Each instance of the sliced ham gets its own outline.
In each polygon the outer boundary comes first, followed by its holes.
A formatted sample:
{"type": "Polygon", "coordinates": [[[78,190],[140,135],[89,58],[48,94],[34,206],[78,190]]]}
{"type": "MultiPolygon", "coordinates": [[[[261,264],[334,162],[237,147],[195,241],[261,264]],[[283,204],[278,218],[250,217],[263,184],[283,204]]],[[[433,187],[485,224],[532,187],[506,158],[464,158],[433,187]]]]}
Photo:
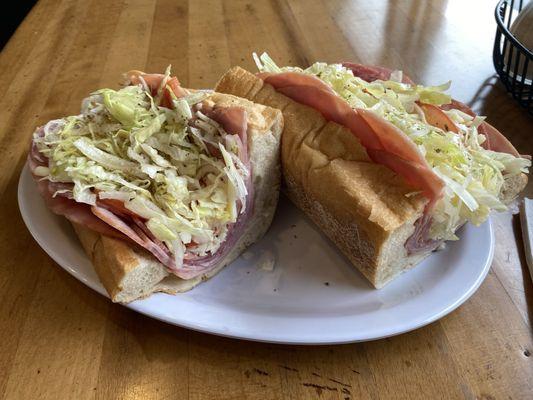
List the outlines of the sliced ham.
{"type": "Polygon", "coordinates": [[[45,156],[40,153],[38,149],[36,143],[32,142],[30,153],[31,153],[31,157],[30,157],[35,164],[41,166],[48,166],[48,161],[45,156]]]}
{"type": "Polygon", "coordinates": [[[252,166],[249,159],[247,141],[247,119],[246,112],[243,108],[237,107],[218,108],[202,107],[202,111],[205,115],[219,123],[225,131],[233,135],[237,135],[237,139],[241,142],[241,150],[239,156],[244,165],[248,168],[249,173],[245,180],[248,195],[246,197],[246,206],[242,205],[238,205],[239,214],[236,222],[228,226],[225,240],[214,254],[209,254],[202,257],[197,257],[191,254],[186,253],[183,266],[174,272],[175,274],[183,279],[191,279],[208,272],[217,266],[232,250],[237,242],[243,235],[247,224],[253,213],[254,195],[252,176],[252,166]],[[244,206],[244,212],[239,212],[244,206]]]}
{"type": "Polygon", "coordinates": [[[135,217],[139,216],[133,212],[125,207],[123,201],[114,199],[105,199],[97,198],[97,205],[107,209],[118,215],[124,216],[135,217]]]}
{"type": "Polygon", "coordinates": [[[56,214],[65,216],[69,221],[86,227],[103,235],[123,240],[127,240],[127,237],[123,235],[119,232],[93,215],[90,211],[90,206],[82,203],[77,203],[76,201],[62,197],[56,197],[53,202],[47,203],[52,212],[56,213],[56,214]]]}
{"type": "Polygon", "coordinates": [[[371,159],[377,163],[381,164],[396,172],[400,176],[402,176],[407,184],[414,188],[421,190],[423,195],[430,200],[425,210],[425,215],[430,212],[436,201],[442,197],[443,183],[440,179],[435,179],[435,175],[432,170],[422,165],[412,161],[405,160],[398,156],[381,150],[371,150],[367,150],[371,159]]]}
{"type": "Polygon", "coordinates": [[[166,84],[178,98],[186,95],[189,93],[186,89],[182,88],[180,83],[178,79],[175,77],[171,77],[167,82],[166,84]]]}
{"type": "MultiPolygon", "coordinates": [[[[394,71],[385,67],[364,65],[356,63],[350,62],[343,62],[342,65],[346,68],[351,70],[354,76],[358,77],[368,82],[372,82],[376,80],[381,80],[385,81],[390,79],[390,75],[394,71]]],[[[406,74],[402,74],[402,82],[409,84],[414,85],[414,83],[406,74]]]]}
{"type": "MultiPolygon", "coordinates": [[[[122,202],[116,200],[106,199],[104,200],[98,199],[98,203],[108,208],[97,206],[92,207],[86,204],[76,202],[72,197],[73,183],[53,182],[33,175],[41,195],[49,209],[56,214],[64,216],[71,222],[84,226],[103,235],[137,243],[149,251],[166,265],[172,266],[173,260],[166,255],[161,254],[164,253],[160,248],[154,249],[155,244],[151,241],[147,241],[139,237],[136,231],[131,228],[128,223],[119,218],[116,213],[122,213],[131,217],[132,213],[124,207],[122,202]],[[61,193],[56,192],[67,190],[69,192],[61,193]],[[109,209],[115,209],[115,214],[109,209]]],[[[35,143],[32,143],[32,148],[28,157],[31,170],[33,171],[36,166],[48,166],[48,161],[45,156],[40,153],[36,149],[35,143]]],[[[39,135],[41,131],[36,132],[39,135]]]]}
{"type": "Polygon", "coordinates": [[[361,118],[370,128],[379,141],[380,146],[374,150],[382,150],[387,153],[393,154],[405,160],[413,161],[418,164],[425,165],[429,168],[425,159],[418,149],[413,141],[402,131],[394,125],[371,111],[363,109],[356,109],[357,113],[361,118]]]}
{"type": "Polygon", "coordinates": [[[175,270],[176,268],[173,258],[168,253],[164,251],[147,237],[141,230],[136,230],[137,226],[135,225],[131,226],[112,212],[105,208],[97,206],[92,206],[91,209],[92,213],[106,223],[122,233],[140,246],[144,248],[154,255],[159,261],[170,269],[175,270]]]}
{"type": "Polygon", "coordinates": [[[97,206],[91,209],[94,214],[103,221],[121,232],[131,240],[147,250],[151,253],[162,263],[170,269],[175,270],[176,266],[173,258],[167,246],[156,238],[152,234],[147,227],[143,219],[125,207],[122,201],[110,199],[97,199],[97,206]]]}
{"type": "Polygon", "coordinates": [[[59,196],[53,197],[54,190],[50,190],[49,180],[38,180],[39,178],[34,176],[38,186],[39,191],[47,207],[55,214],[64,216],[70,221],[77,224],[85,226],[90,229],[107,236],[123,239],[127,239],[125,236],[107,224],[103,222],[91,213],[90,206],[83,203],[78,203],[74,200],[64,196],[59,196]]]}
{"type": "Polygon", "coordinates": [[[265,82],[271,84],[280,92],[300,103],[312,107],[318,111],[328,120],[333,121],[347,128],[359,139],[373,161],[386,166],[395,172],[416,189],[421,190],[429,200],[428,211],[441,196],[444,185],[440,179],[432,170],[413,142],[400,130],[382,118],[368,110],[352,109],[349,104],[332,91],[323,89],[324,83],[317,78],[311,79],[302,79],[302,74],[294,72],[285,72],[282,79],[277,79],[275,74],[260,74],[265,82]],[[322,82],[313,86],[314,81],[322,82]],[[283,85],[278,89],[277,84],[283,85]]]}
{"type": "Polygon", "coordinates": [[[169,251],[166,245],[154,236],[153,234],[148,228],[145,223],[143,219],[137,216],[132,216],[132,220],[144,233],[153,242],[165,252],[169,252],[169,251]]]}
{"type": "Polygon", "coordinates": [[[245,145],[247,142],[247,120],[246,111],[241,107],[216,107],[206,114],[206,115],[221,125],[228,134],[237,134],[245,145]]]}
{"type": "Polygon", "coordinates": [[[413,254],[430,251],[436,249],[442,242],[442,240],[435,240],[429,238],[429,232],[431,227],[432,221],[432,217],[429,215],[424,215],[416,221],[414,225],[415,229],[414,233],[408,238],[405,244],[405,247],[408,253],[409,254],[413,254]]]}
{"type": "MultiPolygon", "coordinates": [[[[275,86],[276,80],[268,77],[264,79],[266,83],[272,84],[279,92],[302,104],[312,107],[321,113],[326,119],[340,124],[347,119],[347,116],[352,113],[352,110],[346,102],[334,93],[325,90],[318,86],[304,85],[300,86],[297,81],[292,86],[285,86],[278,88],[275,86]]],[[[296,72],[291,74],[300,75],[296,72]]],[[[295,78],[298,79],[296,75],[295,78]]]]}
{"type": "Polygon", "coordinates": [[[203,107],[202,110],[206,116],[219,123],[226,132],[231,135],[237,135],[239,139],[237,142],[239,149],[239,154],[244,164],[248,164],[248,153],[246,149],[248,148],[247,137],[247,118],[246,111],[241,107],[215,107],[213,108],[203,107]]]}
{"type": "MultiPolygon", "coordinates": [[[[30,168],[32,172],[39,166],[44,167],[48,167],[48,159],[44,155],[40,153],[36,144],[32,139],[30,150],[28,157],[28,161],[30,168]]],[[[44,136],[44,126],[37,128],[35,135],[41,138],[44,136]]]]}
{"type": "Polygon", "coordinates": [[[328,85],[320,79],[313,75],[293,72],[283,72],[279,73],[258,73],[257,76],[264,80],[268,80],[268,83],[275,87],[278,90],[284,88],[293,86],[300,87],[312,87],[323,90],[330,93],[335,94],[334,90],[328,85]]]}
{"type": "Polygon", "coordinates": [[[136,243],[142,246],[143,242],[142,240],[131,227],[112,212],[105,208],[98,206],[91,206],[91,210],[94,215],[106,223],[110,226],[121,232],[125,235],[131,239],[136,243]]]}
{"type": "Polygon", "coordinates": [[[250,178],[246,182],[248,193],[245,210],[238,218],[236,223],[232,224],[228,227],[228,232],[225,240],[218,249],[216,253],[201,257],[185,259],[184,264],[177,275],[185,279],[190,279],[205,273],[213,269],[228,255],[245,232],[246,226],[253,213],[253,185],[250,178]]]}
{"type": "MultiPolygon", "coordinates": [[[[54,194],[59,190],[72,190],[72,184],[68,183],[52,182],[35,175],[33,172],[37,166],[44,166],[48,167],[48,159],[38,151],[36,144],[32,142],[31,149],[28,155],[28,163],[34,179],[37,185],[40,194],[48,208],[56,214],[64,216],[70,221],[87,227],[102,234],[112,237],[124,239],[123,235],[96,217],[91,213],[90,208],[87,204],[79,203],[72,199],[71,193],[58,193],[55,197],[54,194]]],[[[42,126],[35,132],[38,137],[44,136],[44,131],[42,126]]]]}
{"type": "Polygon", "coordinates": [[[509,140],[505,136],[489,123],[483,122],[478,129],[479,133],[483,134],[486,138],[486,141],[481,145],[489,150],[510,154],[516,157],[522,157],[519,153],[509,140]]]}
{"type": "Polygon", "coordinates": [[[162,247],[156,243],[147,235],[143,229],[136,225],[132,225],[132,228],[141,239],[144,242],[143,247],[155,256],[155,258],[172,271],[175,271],[176,267],[175,261],[170,252],[166,246],[162,247]]]}
{"type": "MultiPolygon", "coordinates": [[[[126,74],[127,78],[131,84],[136,85],[141,84],[143,80],[151,91],[152,96],[156,96],[158,91],[165,76],[162,74],[147,74],[141,71],[133,70],[126,74]]],[[[172,108],[172,96],[171,92],[177,97],[183,97],[189,93],[186,89],[182,88],[179,81],[176,77],[170,77],[167,81],[163,90],[163,93],[160,105],[167,108],[172,108]]]]}

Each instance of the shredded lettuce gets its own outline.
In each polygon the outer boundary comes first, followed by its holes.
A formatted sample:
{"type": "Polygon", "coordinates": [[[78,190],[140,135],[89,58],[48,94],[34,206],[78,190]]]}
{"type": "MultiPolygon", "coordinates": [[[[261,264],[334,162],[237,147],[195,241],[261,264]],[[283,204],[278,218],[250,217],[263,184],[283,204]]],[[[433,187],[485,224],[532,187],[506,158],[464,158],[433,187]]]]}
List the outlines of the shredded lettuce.
{"type": "Polygon", "coordinates": [[[179,266],[182,262],[186,250],[199,257],[214,253],[225,239],[229,227],[245,209],[247,192],[244,180],[249,174],[247,167],[238,158],[237,148],[225,148],[226,137],[233,137],[232,132],[226,132],[215,122],[192,106],[206,99],[206,93],[199,92],[173,99],[173,109],[158,106],[163,88],[170,77],[168,68],[157,95],[153,98],[144,85],[128,86],[119,90],[103,89],[93,93],[83,101],[81,114],[52,121],[44,127],[44,136],[35,134],[34,141],[38,148],[49,160],[49,167],[37,167],[35,174],[51,181],[73,183],[72,196],[78,202],[94,205],[100,200],[113,200],[122,202],[124,207],[143,219],[152,235],[167,245],[179,266]]]}
{"type": "Polygon", "coordinates": [[[130,161],[125,160],[118,156],[113,155],[101,150],[91,143],[90,139],[85,137],[81,137],[72,143],[79,151],[89,159],[94,161],[104,167],[110,170],[119,171],[142,177],[142,175],[135,163],[130,161]]]}
{"type": "Polygon", "coordinates": [[[100,93],[103,97],[103,103],[110,115],[123,125],[128,127],[135,126],[138,121],[139,116],[138,114],[139,108],[136,102],[138,97],[139,91],[137,87],[131,86],[132,87],[127,87],[119,91],[115,91],[110,89],[103,89],[100,93]]]}
{"type": "MultiPolygon", "coordinates": [[[[458,110],[444,111],[458,127],[461,133],[447,132],[427,123],[416,102],[440,105],[451,103],[451,97],[444,92],[449,89],[451,82],[436,86],[424,86],[401,83],[402,74],[396,71],[391,74],[391,79],[387,81],[377,80],[369,83],[353,75],[352,71],[339,64],[316,63],[305,69],[294,67],[278,67],[272,59],[265,53],[258,57],[254,52],[254,59],[260,71],[275,73],[290,71],[313,75],[319,78],[328,85],[353,108],[361,108],[371,110],[396,126],[411,138],[434,171],[443,181],[445,185],[443,197],[437,202],[432,212],[433,222],[430,232],[431,238],[448,240],[456,239],[455,230],[466,221],[479,225],[487,219],[491,210],[501,211],[506,209],[499,196],[506,181],[523,172],[527,173],[531,164],[530,160],[508,154],[486,150],[481,146],[485,139],[484,135],[478,133],[477,127],[483,122],[483,117],[472,117],[458,110]]],[[[409,197],[417,194],[408,192],[409,197]]]]}

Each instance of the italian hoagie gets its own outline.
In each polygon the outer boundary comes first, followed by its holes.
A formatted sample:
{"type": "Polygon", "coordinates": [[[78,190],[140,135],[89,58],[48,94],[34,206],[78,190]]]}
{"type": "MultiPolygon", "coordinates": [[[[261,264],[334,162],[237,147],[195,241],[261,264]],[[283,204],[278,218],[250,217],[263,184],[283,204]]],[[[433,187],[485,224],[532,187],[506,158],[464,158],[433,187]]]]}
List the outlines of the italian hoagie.
{"type": "Polygon", "coordinates": [[[181,87],[178,80],[168,71],[164,74],[148,74],[131,70],[126,77],[126,85],[119,90],[105,89],[97,91],[83,101],[81,114],[51,121],[36,130],[28,158],[31,171],[46,204],[54,212],[70,220],[102,283],[113,301],[125,303],[148,296],[155,292],[177,293],[188,290],[212,276],[234,260],[244,249],[263,235],[271,223],[278,199],[280,181],[279,148],[283,119],[280,111],[232,95],[188,90],[181,87]]]}
{"type": "Polygon", "coordinates": [[[280,68],[265,54],[260,57],[255,56],[260,72],[255,75],[239,67],[231,68],[219,81],[214,90],[239,96],[281,110],[284,116],[285,124],[281,147],[282,168],[286,191],[291,200],[309,216],[376,288],[382,287],[403,272],[413,267],[448,240],[457,240],[456,230],[466,222],[481,224],[492,210],[505,210],[507,203],[517,196],[527,183],[526,172],[531,163],[527,157],[522,157],[503,135],[463,104],[452,99],[444,91],[449,84],[433,87],[420,86],[398,71],[350,63],[340,64],[316,63],[306,69],[292,67],[280,68]]]}

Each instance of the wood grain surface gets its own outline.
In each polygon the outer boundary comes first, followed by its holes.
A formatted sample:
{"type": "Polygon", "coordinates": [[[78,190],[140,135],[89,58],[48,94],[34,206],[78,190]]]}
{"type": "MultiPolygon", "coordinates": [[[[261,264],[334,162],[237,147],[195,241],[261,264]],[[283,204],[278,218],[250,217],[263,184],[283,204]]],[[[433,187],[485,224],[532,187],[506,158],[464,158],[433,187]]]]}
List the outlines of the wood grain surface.
{"type": "MultiPolygon", "coordinates": [[[[477,293],[454,313],[422,329],[393,338],[366,343],[336,346],[306,347],[261,344],[221,338],[166,325],[111,303],[60,269],[32,239],[19,214],[16,196],[18,177],[24,163],[32,130],[49,119],[79,111],[80,100],[92,90],[105,86],[116,86],[122,72],[133,68],[161,72],[169,63],[186,87],[209,88],[228,67],[238,64],[254,71],[251,52],[267,50],[279,63],[305,66],[316,60],[331,62],[349,60],[404,69],[415,81],[434,84],[453,79],[452,95],[469,103],[511,138],[521,153],[533,154],[533,120],[508,97],[495,77],[490,57],[495,28],[493,1],[425,1],[421,0],[377,1],[208,0],[204,1],[142,0],[43,0],[35,6],[0,55],[0,254],[0,399],[464,399],[533,399],[533,286],[525,265],[517,216],[507,212],[493,217],[497,243],[493,268],[477,293]]],[[[532,184],[525,191],[532,196],[532,184]]]]}

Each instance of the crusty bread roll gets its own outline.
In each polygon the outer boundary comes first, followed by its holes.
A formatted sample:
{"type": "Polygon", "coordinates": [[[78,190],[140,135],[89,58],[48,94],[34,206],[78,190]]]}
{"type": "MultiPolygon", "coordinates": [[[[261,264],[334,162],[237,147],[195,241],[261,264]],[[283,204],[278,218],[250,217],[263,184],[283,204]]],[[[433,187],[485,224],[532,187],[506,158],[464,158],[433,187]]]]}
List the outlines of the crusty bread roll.
{"type": "Polygon", "coordinates": [[[214,275],[240,255],[244,249],[264,235],[271,223],[278,200],[280,181],[279,153],[280,137],[283,127],[283,118],[280,111],[227,94],[211,93],[208,98],[218,106],[239,106],[246,109],[248,121],[248,146],[252,169],[252,177],[254,188],[254,210],[242,237],[238,239],[235,246],[216,268],[201,276],[188,280],[181,279],[172,274],[148,252],[136,245],[101,235],[80,225],[73,226],[86,252],[91,259],[99,278],[114,302],[127,303],[137,299],[144,298],[155,292],[162,292],[173,294],[189,290],[214,275]]]}
{"type": "MultiPolygon", "coordinates": [[[[221,78],[214,89],[218,92],[228,93],[279,109],[283,112],[285,126],[282,138],[282,169],[287,193],[290,199],[309,216],[376,288],[380,288],[401,273],[415,265],[429,255],[431,251],[408,255],[404,244],[414,231],[414,222],[422,215],[427,200],[421,195],[406,197],[413,190],[404,183],[403,179],[387,168],[371,161],[357,138],[346,128],[333,122],[329,122],[315,109],[300,104],[283,95],[254,75],[239,67],[233,67],[221,78]]],[[[515,197],[525,186],[527,178],[523,175],[507,183],[502,194],[503,198],[508,201],[515,197]]]]}

